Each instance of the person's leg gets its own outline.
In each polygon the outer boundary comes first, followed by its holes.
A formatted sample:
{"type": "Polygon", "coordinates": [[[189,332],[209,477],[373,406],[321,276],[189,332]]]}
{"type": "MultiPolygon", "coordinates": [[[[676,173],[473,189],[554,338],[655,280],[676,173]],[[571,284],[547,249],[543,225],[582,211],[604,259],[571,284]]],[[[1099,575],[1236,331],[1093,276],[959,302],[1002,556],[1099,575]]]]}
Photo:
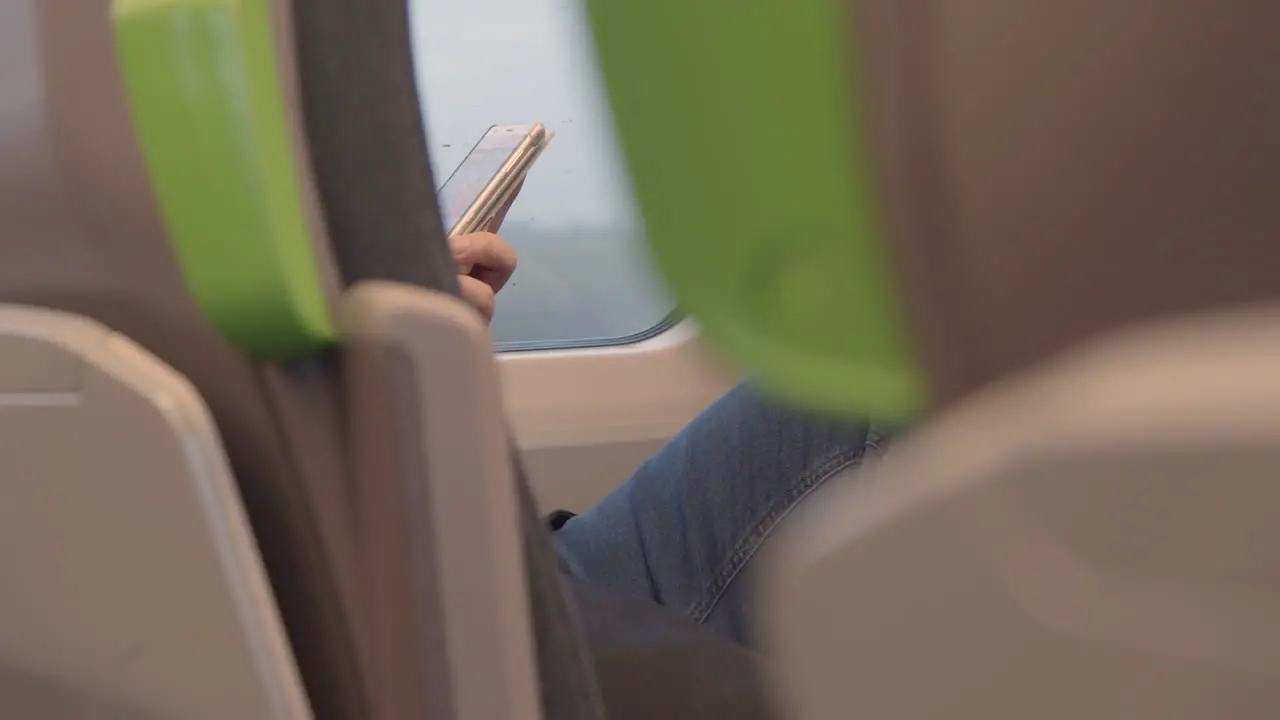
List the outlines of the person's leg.
{"type": "Polygon", "coordinates": [[[781,518],[825,480],[879,448],[881,438],[874,428],[820,419],[771,407],[744,386],[737,387],[698,417],[629,479],[592,509],[567,521],[553,536],[563,564],[569,574],[608,588],[647,597],[685,613],[743,643],[750,644],[750,618],[741,573],[781,518]]]}

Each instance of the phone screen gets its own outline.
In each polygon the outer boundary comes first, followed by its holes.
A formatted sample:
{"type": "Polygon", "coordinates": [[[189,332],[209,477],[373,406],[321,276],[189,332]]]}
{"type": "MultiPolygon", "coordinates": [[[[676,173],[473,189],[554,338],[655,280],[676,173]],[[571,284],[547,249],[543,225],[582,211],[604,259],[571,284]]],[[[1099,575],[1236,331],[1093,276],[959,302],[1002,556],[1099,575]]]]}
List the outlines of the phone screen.
{"type": "Polygon", "coordinates": [[[498,173],[532,130],[534,126],[496,126],[489,129],[449,178],[438,194],[443,224],[447,232],[451,231],[498,173]]]}

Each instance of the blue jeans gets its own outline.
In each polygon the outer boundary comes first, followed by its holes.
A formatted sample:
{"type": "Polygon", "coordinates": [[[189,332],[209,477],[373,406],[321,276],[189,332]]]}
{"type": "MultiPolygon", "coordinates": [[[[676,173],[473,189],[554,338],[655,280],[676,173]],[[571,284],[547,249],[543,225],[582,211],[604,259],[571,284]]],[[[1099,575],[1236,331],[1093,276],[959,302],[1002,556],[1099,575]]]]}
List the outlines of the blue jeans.
{"type": "Polygon", "coordinates": [[[566,572],[610,589],[643,596],[678,610],[743,644],[752,645],[749,564],[777,524],[816,488],[837,473],[879,450],[883,439],[875,429],[774,408],[745,386],[739,386],[711,406],[594,508],[565,522],[553,537],[566,572]]]}

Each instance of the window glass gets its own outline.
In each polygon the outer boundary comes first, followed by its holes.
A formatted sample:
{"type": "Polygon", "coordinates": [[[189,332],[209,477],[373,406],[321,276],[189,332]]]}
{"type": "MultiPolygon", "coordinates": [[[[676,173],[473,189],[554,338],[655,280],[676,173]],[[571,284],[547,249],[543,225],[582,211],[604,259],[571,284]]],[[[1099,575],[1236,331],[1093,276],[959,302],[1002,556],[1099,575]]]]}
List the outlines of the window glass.
{"type": "Polygon", "coordinates": [[[410,0],[416,71],[435,177],[441,185],[490,126],[543,123],[556,137],[536,163],[501,231],[520,256],[517,274],[500,295],[492,332],[500,348],[559,347],[606,344],[637,339],[664,328],[674,306],[656,278],[643,242],[642,226],[632,196],[597,71],[584,11],[576,1],[555,0],[410,0]]]}

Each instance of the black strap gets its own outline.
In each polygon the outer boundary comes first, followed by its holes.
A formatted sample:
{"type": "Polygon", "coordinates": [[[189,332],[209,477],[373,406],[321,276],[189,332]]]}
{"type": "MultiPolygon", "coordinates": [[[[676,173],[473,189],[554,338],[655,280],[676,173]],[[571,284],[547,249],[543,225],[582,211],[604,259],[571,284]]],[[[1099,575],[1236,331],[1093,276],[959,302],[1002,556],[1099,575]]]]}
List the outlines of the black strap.
{"type": "Polygon", "coordinates": [[[605,717],[604,704],[592,654],[588,647],[581,617],[560,571],[559,559],[549,539],[551,534],[535,512],[536,506],[518,454],[513,452],[513,462],[520,478],[520,498],[524,511],[521,516],[532,611],[535,621],[535,639],[542,689],[543,717],[548,719],[601,720],[605,717]]]}
{"type": "MultiPolygon", "coordinates": [[[[414,71],[406,0],[307,0],[295,2],[295,27],[303,105],[311,159],[337,264],[346,285],[373,279],[397,281],[458,295],[456,269],[447,247],[436,200],[414,71]]],[[[545,717],[560,720],[602,720],[603,708],[593,666],[572,604],[559,576],[557,560],[545,527],[540,523],[524,472],[517,460],[522,525],[545,717]]]]}
{"type": "Polygon", "coordinates": [[[456,272],[443,235],[415,80],[406,0],[309,0],[295,2],[295,29],[301,90],[310,155],[333,249],[342,277],[348,285],[371,279],[393,280],[458,295],[456,272]]]}

